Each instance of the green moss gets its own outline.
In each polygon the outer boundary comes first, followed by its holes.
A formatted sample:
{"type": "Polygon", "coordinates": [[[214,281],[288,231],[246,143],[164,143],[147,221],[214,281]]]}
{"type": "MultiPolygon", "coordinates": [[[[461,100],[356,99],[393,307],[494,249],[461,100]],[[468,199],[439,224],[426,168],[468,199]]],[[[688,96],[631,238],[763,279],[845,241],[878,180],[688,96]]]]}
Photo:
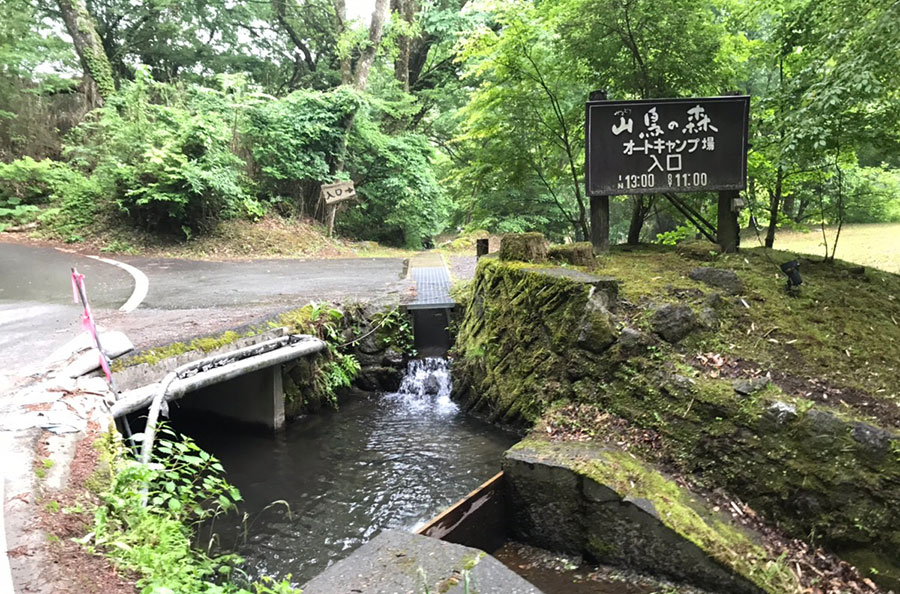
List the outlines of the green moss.
{"type": "Polygon", "coordinates": [[[593,247],[590,242],[577,242],[572,244],[556,245],[551,246],[548,250],[548,257],[550,260],[562,262],[572,265],[579,266],[590,266],[594,263],[593,247]]]}
{"type": "Polygon", "coordinates": [[[542,233],[532,232],[528,233],[506,234],[501,239],[499,255],[500,260],[505,261],[534,262],[544,262],[547,258],[547,244],[542,233]]]}
{"type": "MultiPolygon", "coordinates": [[[[797,591],[798,585],[794,574],[786,567],[776,561],[742,529],[726,521],[684,488],[629,453],[618,450],[602,450],[590,445],[568,443],[561,449],[553,442],[531,438],[514,445],[514,449],[527,449],[540,452],[542,456],[571,468],[577,473],[614,490],[619,496],[650,500],[664,525],[697,546],[706,553],[771,593],[792,593],[797,591]],[[560,452],[565,452],[565,459],[560,458],[560,452]],[[583,453],[571,456],[572,451],[583,453]]],[[[594,546],[593,553],[601,558],[604,552],[615,554],[616,543],[594,536],[588,546],[594,546]]]]}
{"type": "MultiPolygon", "coordinates": [[[[900,440],[871,424],[871,409],[861,402],[882,402],[886,411],[894,411],[900,379],[900,330],[890,318],[900,321],[896,295],[900,294],[900,276],[870,271],[868,282],[838,266],[803,263],[804,283],[800,297],[785,294],[782,275],[759,250],[745,250],[739,255],[718,256],[650,247],[614,252],[600,260],[599,269],[621,280],[619,307],[613,311],[622,325],[638,326],[653,304],[683,300],[697,309],[714,306],[721,322],[718,332],[698,331],[677,345],[656,341],[636,355],[616,347],[596,353],[578,344],[592,285],[570,270],[483,258],[478,265],[468,308],[457,338],[454,366],[454,396],[504,423],[534,424],[555,402],[585,403],[659,435],[662,453],[709,488],[726,487],[798,537],[818,539],[839,546],[871,547],[893,556],[900,564],[900,495],[894,486],[900,482],[900,440]],[[830,410],[771,386],[746,398],[736,394],[730,381],[692,367],[696,353],[715,353],[753,368],[826,382],[836,389],[862,392],[866,398],[850,399],[830,410]],[[743,300],[729,297],[707,301],[712,289],[687,277],[694,267],[711,264],[736,271],[747,287],[743,300]]],[[[793,255],[774,253],[776,263],[793,255]]]]}
{"type": "Polygon", "coordinates": [[[176,342],[160,347],[143,351],[137,354],[114,361],[111,367],[112,372],[117,372],[132,366],[142,364],[152,365],[171,358],[188,352],[197,351],[208,353],[233,343],[241,338],[252,336],[258,334],[258,330],[252,330],[242,334],[229,330],[222,334],[194,339],[189,342],[176,342]]]}

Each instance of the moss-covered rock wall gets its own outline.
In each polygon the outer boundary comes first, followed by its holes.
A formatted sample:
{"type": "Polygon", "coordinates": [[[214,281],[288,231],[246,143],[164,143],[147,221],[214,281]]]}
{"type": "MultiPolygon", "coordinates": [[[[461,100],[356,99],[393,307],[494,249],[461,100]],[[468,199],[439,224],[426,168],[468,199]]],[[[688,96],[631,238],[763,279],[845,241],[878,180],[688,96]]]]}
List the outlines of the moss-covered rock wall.
{"type": "Polygon", "coordinates": [[[454,370],[454,397],[498,422],[533,424],[551,403],[562,400],[591,403],[636,426],[657,432],[668,461],[706,487],[725,487],[771,517],[796,537],[811,538],[842,547],[876,551],[900,566],[900,439],[896,434],[838,408],[826,408],[763,383],[738,392],[731,380],[709,376],[684,363],[686,354],[652,334],[654,308],[643,311],[617,303],[615,281],[572,270],[481,259],[473,285],[471,301],[457,337],[454,370]]]}

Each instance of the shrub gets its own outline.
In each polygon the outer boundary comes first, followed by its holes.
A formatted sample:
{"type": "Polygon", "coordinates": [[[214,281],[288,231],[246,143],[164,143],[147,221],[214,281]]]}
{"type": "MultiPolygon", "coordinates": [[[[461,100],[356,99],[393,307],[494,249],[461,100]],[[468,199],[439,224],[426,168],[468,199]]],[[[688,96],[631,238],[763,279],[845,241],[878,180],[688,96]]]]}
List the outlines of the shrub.
{"type": "Polygon", "coordinates": [[[356,132],[351,136],[348,154],[348,166],[354,179],[364,179],[365,183],[359,185],[358,190],[361,200],[338,219],[339,230],[355,238],[420,249],[424,242],[436,235],[444,228],[450,209],[449,199],[437,180],[432,162],[434,152],[426,137],[415,134],[390,136],[381,132],[375,122],[364,116],[357,118],[356,132]]]}
{"type": "Polygon", "coordinates": [[[231,150],[235,137],[234,106],[223,92],[196,87],[188,92],[153,81],[147,74],[140,72],[135,81],[127,84],[100,109],[95,111],[72,135],[67,154],[76,164],[89,171],[122,212],[141,228],[164,233],[182,233],[187,237],[213,229],[219,220],[247,211],[259,216],[264,213],[248,191],[251,184],[244,170],[244,161],[231,150]]]}
{"type": "Polygon", "coordinates": [[[266,201],[278,202],[287,198],[289,202],[301,205],[301,212],[312,213],[319,199],[318,188],[320,182],[329,180],[334,158],[342,149],[348,118],[359,108],[361,100],[359,92],[342,87],[330,92],[306,90],[297,91],[282,99],[258,104],[249,109],[244,135],[253,159],[261,196],[266,201]]]}

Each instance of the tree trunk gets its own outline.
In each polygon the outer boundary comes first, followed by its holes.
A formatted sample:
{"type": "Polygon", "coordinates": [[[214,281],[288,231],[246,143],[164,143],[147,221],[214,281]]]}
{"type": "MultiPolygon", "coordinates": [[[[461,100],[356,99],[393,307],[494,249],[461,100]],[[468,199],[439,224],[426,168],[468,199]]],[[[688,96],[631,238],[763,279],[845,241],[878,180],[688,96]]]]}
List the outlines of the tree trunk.
{"type": "MultiPolygon", "coordinates": [[[[369,43],[361,54],[356,66],[355,76],[350,75],[345,69],[349,70],[349,57],[346,65],[343,59],[341,65],[342,73],[342,83],[347,84],[351,79],[356,88],[362,92],[366,89],[369,73],[374,62],[381,40],[388,7],[388,0],[376,0],[375,8],[372,15],[369,33],[369,43]]],[[[355,111],[346,118],[344,132],[338,152],[337,158],[333,163],[331,170],[332,175],[344,170],[345,164],[347,143],[355,120],[355,111]]],[[[339,35],[343,30],[343,25],[346,20],[346,6],[344,0],[333,0],[340,26],[339,35]]],[[[333,232],[335,212],[325,209],[324,216],[328,217],[327,223],[329,237],[333,232]]]]}
{"type": "Polygon", "coordinates": [[[783,196],[783,201],[781,210],[784,216],[792,220],[796,220],[795,215],[795,198],[793,194],[789,192],[783,196]]]}
{"type": "Polygon", "coordinates": [[[56,0],[68,31],[72,39],[86,78],[93,81],[100,99],[100,105],[115,93],[115,84],[111,66],[95,26],[94,22],[85,5],[84,0],[56,0]]]}
{"type": "Polygon", "coordinates": [[[369,42],[361,54],[356,67],[355,79],[354,83],[358,90],[365,90],[371,68],[374,62],[382,37],[384,24],[388,10],[389,5],[388,0],[376,0],[369,30],[369,42]]]}
{"type": "Polygon", "coordinates": [[[392,12],[396,12],[404,24],[403,25],[407,32],[402,32],[397,36],[398,52],[394,65],[395,77],[401,84],[405,92],[409,92],[410,86],[410,62],[412,38],[408,31],[413,25],[417,7],[415,0],[391,0],[391,8],[392,12]]]}
{"type": "Polygon", "coordinates": [[[591,242],[595,252],[608,252],[610,247],[609,236],[610,219],[609,210],[609,196],[590,196],[591,242]]]}
{"type": "Polygon", "coordinates": [[[805,198],[801,198],[799,204],[798,209],[796,215],[796,222],[800,223],[804,220],[809,203],[809,200],[805,198]]]}
{"type": "Polygon", "coordinates": [[[777,171],[775,192],[770,195],[770,219],[765,241],[766,248],[773,248],[780,205],[781,204],[783,187],[783,168],[779,166],[777,171]]]}
{"type": "Polygon", "coordinates": [[[646,210],[643,196],[635,196],[629,228],[627,240],[627,245],[636,245],[640,243],[640,237],[646,214],[646,210]]]}
{"type": "MultiPolygon", "coordinates": [[[[335,25],[336,37],[340,37],[341,34],[345,32],[347,19],[346,10],[346,4],[345,0],[333,0],[333,4],[335,9],[336,21],[335,25]]],[[[341,84],[349,85],[353,83],[352,58],[349,54],[340,58],[341,84]]]]}

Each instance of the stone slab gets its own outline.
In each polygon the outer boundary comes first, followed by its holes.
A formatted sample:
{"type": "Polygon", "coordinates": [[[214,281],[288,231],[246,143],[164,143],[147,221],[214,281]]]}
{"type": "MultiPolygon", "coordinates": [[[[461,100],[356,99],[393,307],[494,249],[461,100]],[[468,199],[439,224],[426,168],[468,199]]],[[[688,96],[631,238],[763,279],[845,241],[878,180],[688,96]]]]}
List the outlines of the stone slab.
{"type": "Polygon", "coordinates": [[[512,520],[510,528],[514,538],[525,543],[565,553],[586,555],[603,563],[657,573],[706,589],[737,594],[761,594],[762,590],[737,568],[729,563],[733,558],[722,554],[722,550],[733,548],[757,555],[760,562],[765,554],[741,528],[727,524],[725,516],[717,516],[707,504],[661,473],[628,453],[605,445],[581,442],[551,442],[531,438],[519,443],[504,454],[503,468],[512,520]]]}
{"type": "Polygon", "coordinates": [[[494,558],[479,550],[401,531],[385,530],[350,556],[330,567],[302,587],[304,594],[331,594],[357,592],[368,594],[420,594],[427,591],[454,594],[473,592],[480,594],[543,594],[538,589],[494,558]],[[465,579],[468,574],[468,589],[465,579]]]}

